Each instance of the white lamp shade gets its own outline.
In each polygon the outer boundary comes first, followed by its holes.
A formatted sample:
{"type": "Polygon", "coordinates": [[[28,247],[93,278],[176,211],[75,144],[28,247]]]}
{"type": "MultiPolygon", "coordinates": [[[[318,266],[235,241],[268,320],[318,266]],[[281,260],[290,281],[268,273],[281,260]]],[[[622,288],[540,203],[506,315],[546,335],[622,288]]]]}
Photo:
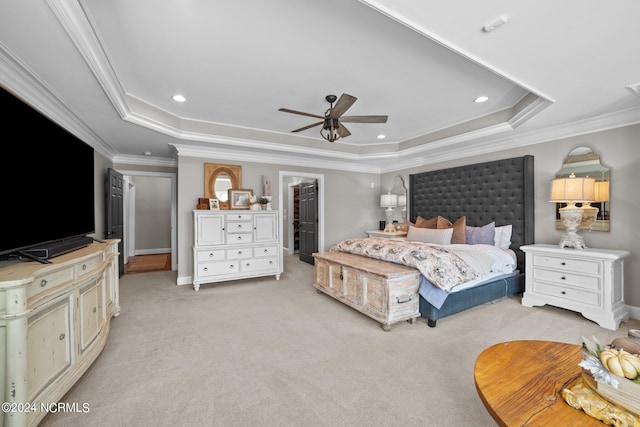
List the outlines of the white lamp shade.
{"type": "Polygon", "coordinates": [[[398,196],[398,206],[403,207],[407,206],[406,205],[406,195],[404,194],[398,196]]]}
{"type": "Polygon", "coordinates": [[[567,203],[574,202],[590,202],[595,201],[595,179],[587,177],[576,177],[573,173],[569,178],[557,178],[552,181],[550,202],[563,202],[567,203]]]}
{"type": "Polygon", "coordinates": [[[598,181],[596,182],[595,183],[595,201],[598,202],[605,202],[609,201],[609,181],[598,181]]]}
{"type": "Polygon", "coordinates": [[[397,195],[388,193],[389,194],[385,194],[381,195],[380,200],[380,206],[384,208],[394,207],[398,206],[398,199],[397,195]]]}

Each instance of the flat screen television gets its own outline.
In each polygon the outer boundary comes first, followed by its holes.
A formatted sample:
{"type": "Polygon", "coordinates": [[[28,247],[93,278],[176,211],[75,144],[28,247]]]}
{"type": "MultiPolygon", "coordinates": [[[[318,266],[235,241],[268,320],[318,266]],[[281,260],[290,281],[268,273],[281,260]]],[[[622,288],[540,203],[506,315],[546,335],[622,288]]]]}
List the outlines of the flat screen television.
{"type": "Polygon", "coordinates": [[[87,236],[95,232],[94,171],[94,152],[93,148],[0,86],[0,115],[5,135],[3,142],[5,152],[3,165],[0,169],[0,182],[2,182],[0,220],[3,230],[0,240],[0,258],[5,259],[17,255],[39,260],[47,259],[86,245],[93,240],[87,236]],[[17,138],[8,138],[10,127],[14,128],[12,134],[21,136],[17,138]]]}

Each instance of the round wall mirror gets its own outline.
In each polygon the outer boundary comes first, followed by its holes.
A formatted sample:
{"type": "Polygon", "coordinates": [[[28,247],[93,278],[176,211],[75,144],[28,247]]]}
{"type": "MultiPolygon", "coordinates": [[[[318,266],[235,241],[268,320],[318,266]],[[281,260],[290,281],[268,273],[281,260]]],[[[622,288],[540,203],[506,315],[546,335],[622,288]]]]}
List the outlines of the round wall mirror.
{"type": "Polygon", "coordinates": [[[230,165],[205,163],[204,185],[206,198],[215,199],[219,199],[219,205],[221,209],[229,209],[228,189],[240,189],[242,184],[241,176],[242,168],[238,165],[230,165]]]}

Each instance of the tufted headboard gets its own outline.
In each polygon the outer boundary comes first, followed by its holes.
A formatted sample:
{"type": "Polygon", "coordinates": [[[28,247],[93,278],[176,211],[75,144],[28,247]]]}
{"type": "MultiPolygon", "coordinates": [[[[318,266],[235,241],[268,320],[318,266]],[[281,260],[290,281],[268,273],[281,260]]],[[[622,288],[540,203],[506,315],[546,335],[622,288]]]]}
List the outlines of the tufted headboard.
{"type": "Polygon", "coordinates": [[[522,245],[534,243],[534,158],[530,155],[526,156],[419,173],[410,175],[410,220],[415,223],[418,216],[428,219],[440,215],[453,222],[462,216],[466,216],[468,226],[482,226],[493,221],[498,226],[511,224],[513,228],[511,249],[515,250],[518,260],[518,269],[524,273],[524,253],[519,249],[522,245]]]}

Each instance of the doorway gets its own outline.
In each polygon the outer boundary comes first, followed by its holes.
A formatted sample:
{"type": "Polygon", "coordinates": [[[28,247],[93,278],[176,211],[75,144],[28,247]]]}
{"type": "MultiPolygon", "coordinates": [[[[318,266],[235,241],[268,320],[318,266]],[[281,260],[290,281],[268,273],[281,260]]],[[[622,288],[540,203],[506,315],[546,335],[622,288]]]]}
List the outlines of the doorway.
{"type": "Polygon", "coordinates": [[[304,181],[309,181],[313,180],[317,181],[317,249],[319,251],[324,251],[324,174],[319,174],[285,171],[279,171],[279,185],[280,193],[278,210],[281,214],[279,217],[280,236],[283,236],[283,242],[289,242],[288,247],[288,254],[294,254],[295,244],[293,242],[294,231],[293,201],[289,195],[291,187],[299,184],[304,181]],[[290,236],[286,240],[284,236],[290,236]]]}
{"type": "MultiPolygon", "coordinates": [[[[171,196],[170,207],[166,207],[171,209],[170,219],[171,271],[177,271],[177,243],[176,226],[177,194],[176,173],[150,172],[140,171],[118,170],[128,183],[128,177],[142,176],[162,178],[171,180],[170,186],[171,196]]],[[[135,212],[136,208],[135,195],[135,187],[127,184],[124,189],[124,240],[128,243],[124,246],[125,260],[135,255],[135,212]]]]}

